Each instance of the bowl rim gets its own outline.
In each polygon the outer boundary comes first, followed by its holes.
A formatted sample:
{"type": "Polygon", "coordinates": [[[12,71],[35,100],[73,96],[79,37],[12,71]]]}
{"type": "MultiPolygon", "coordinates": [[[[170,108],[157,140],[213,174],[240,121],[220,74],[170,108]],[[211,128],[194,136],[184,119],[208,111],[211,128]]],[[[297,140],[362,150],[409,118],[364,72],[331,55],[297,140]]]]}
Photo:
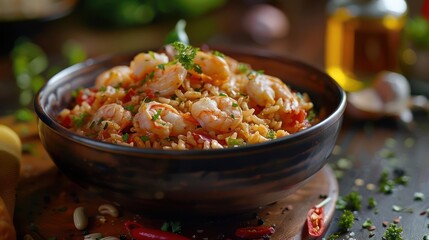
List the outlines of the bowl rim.
{"type": "MultiPolygon", "coordinates": [[[[77,73],[83,69],[108,61],[115,57],[121,57],[130,56],[147,50],[130,51],[126,52],[109,54],[89,59],[83,62],[73,65],[62,70],[50,78],[35,95],[34,102],[34,108],[37,115],[40,120],[51,129],[58,134],[70,140],[79,144],[109,152],[117,152],[124,153],[128,155],[150,154],[168,156],[200,156],[204,154],[216,155],[240,153],[246,151],[259,150],[270,146],[273,147],[282,145],[286,142],[303,138],[311,132],[317,131],[327,125],[332,124],[344,114],[347,102],[347,97],[345,92],[335,80],[324,71],[300,60],[277,54],[271,51],[258,49],[240,48],[233,49],[222,47],[213,47],[210,49],[225,51],[228,55],[233,54],[263,58],[268,58],[277,61],[295,65],[301,68],[306,68],[319,75],[323,75],[332,84],[339,95],[340,101],[331,114],[314,125],[293,134],[265,142],[230,148],[216,149],[193,149],[185,150],[142,148],[127,146],[95,140],[85,136],[80,135],[69,130],[50,117],[43,106],[41,101],[49,87],[56,84],[69,74],[77,73]]],[[[41,130],[39,125],[39,135],[41,130]]],[[[182,159],[176,158],[175,161],[182,159]]]]}

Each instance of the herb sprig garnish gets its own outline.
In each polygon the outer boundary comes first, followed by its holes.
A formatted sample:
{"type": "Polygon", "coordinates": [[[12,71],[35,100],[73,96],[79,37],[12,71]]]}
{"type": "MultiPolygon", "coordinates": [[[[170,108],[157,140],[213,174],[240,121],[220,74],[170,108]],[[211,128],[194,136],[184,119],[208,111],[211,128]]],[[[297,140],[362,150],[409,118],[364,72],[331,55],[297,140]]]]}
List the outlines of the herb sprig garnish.
{"type": "Polygon", "coordinates": [[[176,61],[177,61],[187,70],[193,70],[198,73],[202,73],[202,71],[201,66],[195,63],[194,60],[196,55],[199,50],[199,48],[195,48],[191,46],[181,42],[176,42],[172,43],[172,45],[175,49],[177,53],[174,57],[176,61]]]}

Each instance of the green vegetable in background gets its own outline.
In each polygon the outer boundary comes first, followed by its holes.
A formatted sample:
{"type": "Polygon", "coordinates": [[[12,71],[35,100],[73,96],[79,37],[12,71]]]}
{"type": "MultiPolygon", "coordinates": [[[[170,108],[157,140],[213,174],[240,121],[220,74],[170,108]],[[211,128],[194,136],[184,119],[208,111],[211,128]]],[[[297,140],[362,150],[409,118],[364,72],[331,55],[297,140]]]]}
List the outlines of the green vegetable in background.
{"type": "Polygon", "coordinates": [[[176,41],[184,43],[189,45],[189,39],[187,34],[185,30],[186,25],[186,21],[182,19],[177,22],[175,27],[167,36],[164,43],[166,44],[170,44],[176,42],[176,41]]]}
{"type": "Polygon", "coordinates": [[[411,18],[408,20],[404,30],[405,37],[409,40],[417,47],[423,49],[428,49],[429,51],[429,21],[422,17],[414,17],[416,18],[411,18]]]}
{"type": "Polygon", "coordinates": [[[223,5],[227,0],[120,0],[86,0],[81,2],[82,11],[87,21],[88,22],[94,25],[107,28],[114,27],[126,27],[142,25],[152,22],[158,19],[183,18],[200,16],[223,5]]]}
{"type": "Polygon", "coordinates": [[[11,52],[12,56],[12,60],[14,73],[17,85],[20,90],[19,102],[21,106],[25,106],[30,104],[33,98],[34,93],[38,91],[45,82],[44,77],[40,75],[47,69],[48,65],[48,61],[47,57],[45,53],[40,47],[26,39],[22,38],[17,40],[15,46],[11,52]]]}
{"type": "Polygon", "coordinates": [[[21,38],[16,41],[11,53],[14,74],[17,85],[20,90],[19,103],[22,108],[16,111],[15,118],[18,121],[31,121],[33,116],[32,111],[30,110],[34,96],[50,77],[65,67],[84,61],[87,58],[86,53],[81,46],[77,42],[69,41],[63,44],[62,49],[62,56],[67,63],[62,65],[50,65],[47,55],[40,46],[25,38],[21,38]]]}

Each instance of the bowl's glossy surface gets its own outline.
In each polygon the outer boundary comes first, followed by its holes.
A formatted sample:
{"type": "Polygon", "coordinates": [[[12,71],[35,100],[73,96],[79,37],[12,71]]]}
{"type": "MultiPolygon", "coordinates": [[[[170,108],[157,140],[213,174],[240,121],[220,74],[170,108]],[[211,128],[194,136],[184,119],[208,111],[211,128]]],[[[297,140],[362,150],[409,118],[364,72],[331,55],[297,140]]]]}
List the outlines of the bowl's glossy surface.
{"type": "Polygon", "coordinates": [[[128,64],[135,54],[124,54],[102,59],[92,60],[69,68],[56,75],[44,86],[35,99],[35,108],[40,120],[39,129],[42,142],[59,169],[72,180],[82,186],[105,196],[107,200],[116,201],[125,206],[141,210],[167,212],[201,214],[225,214],[250,210],[276,201],[292,193],[310,177],[324,166],[334,146],[341,124],[346,102],[344,91],[326,74],[312,67],[302,63],[267,53],[251,53],[223,51],[227,55],[252,65],[254,69],[264,69],[265,73],[279,77],[297,91],[306,92],[310,95],[318,110],[325,113],[326,117],[318,124],[298,133],[265,143],[231,149],[175,151],[133,148],[101,142],[77,135],[64,128],[55,121],[57,113],[71,101],[71,93],[75,88],[92,86],[96,76],[107,68],[121,64],[128,64]]]}

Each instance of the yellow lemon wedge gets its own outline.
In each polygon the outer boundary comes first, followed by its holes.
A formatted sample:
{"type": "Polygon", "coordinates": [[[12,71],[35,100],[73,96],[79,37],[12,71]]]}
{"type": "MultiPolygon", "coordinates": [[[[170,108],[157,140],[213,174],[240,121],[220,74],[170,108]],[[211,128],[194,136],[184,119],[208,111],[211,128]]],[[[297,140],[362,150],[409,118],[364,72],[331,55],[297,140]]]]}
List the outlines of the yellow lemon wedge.
{"type": "Polygon", "coordinates": [[[22,146],[20,139],[14,131],[5,125],[0,125],[0,239],[15,239],[16,235],[12,221],[14,212],[16,192],[16,188],[19,177],[22,146]]]}

